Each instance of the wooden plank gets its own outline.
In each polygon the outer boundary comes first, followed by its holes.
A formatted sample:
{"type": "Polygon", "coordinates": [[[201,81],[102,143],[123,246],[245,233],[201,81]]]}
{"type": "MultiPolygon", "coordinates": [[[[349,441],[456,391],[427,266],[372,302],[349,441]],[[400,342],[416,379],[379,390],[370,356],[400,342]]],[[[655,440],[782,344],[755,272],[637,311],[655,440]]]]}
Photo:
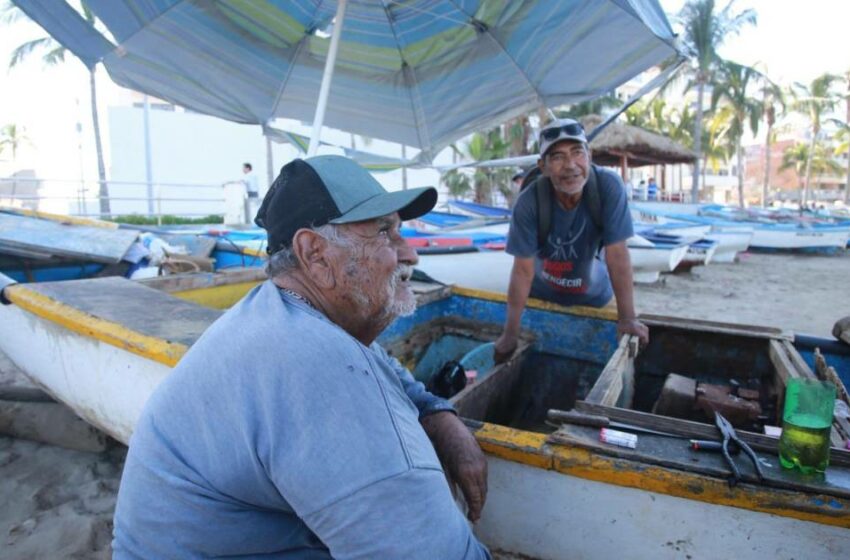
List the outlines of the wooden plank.
{"type": "Polygon", "coordinates": [[[103,278],[32,284],[26,285],[29,289],[96,318],[116,323],[137,333],[190,346],[223,313],[175,297],[124,278],[108,277],[103,278]]]}
{"type": "Polygon", "coordinates": [[[742,325],[701,320],[689,319],[647,314],[641,314],[639,319],[648,326],[660,326],[692,331],[697,333],[708,332],[755,338],[761,338],[793,340],[793,333],[782,329],[752,325],[742,325]]]}
{"type": "MultiPolygon", "coordinates": [[[[631,424],[642,427],[695,439],[705,439],[716,440],[720,439],[719,431],[714,425],[667,417],[631,410],[598,404],[586,401],[576,401],[576,410],[590,414],[605,416],[613,421],[631,424]]],[[[778,438],[755,433],[737,430],[739,437],[754,449],[778,454],[778,438]]],[[[850,467],[850,450],[837,449],[833,447],[830,452],[830,464],[835,466],[850,467]]]]}
{"type": "Polygon", "coordinates": [[[460,416],[488,422],[499,410],[508,408],[509,403],[513,397],[515,388],[519,384],[523,360],[532,347],[526,342],[520,341],[517,350],[509,360],[496,366],[492,372],[486,378],[467,387],[450,399],[456,410],[460,416]]]}
{"type": "Polygon", "coordinates": [[[35,218],[4,213],[0,213],[0,250],[34,253],[86,259],[95,262],[111,263],[120,261],[129,248],[136,240],[139,232],[134,230],[111,229],[62,223],[35,218]]]}
{"type": "Polygon", "coordinates": [[[629,357],[630,336],[622,336],[618,346],[586,398],[587,401],[603,405],[612,406],[616,405],[623,391],[627,375],[630,369],[633,377],[634,369],[633,359],[629,357]]]}
{"type": "Polygon", "coordinates": [[[783,341],[782,345],[795,368],[802,373],[804,377],[816,378],[815,374],[796,349],[791,341],[783,341]]]}
{"type": "MultiPolygon", "coordinates": [[[[680,439],[639,433],[637,447],[632,449],[599,442],[599,428],[570,425],[564,425],[547,438],[547,443],[582,447],[597,453],[689,472],[694,472],[726,479],[732,472],[720,453],[704,451],[692,451],[686,438],[680,439]]],[[[850,473],[843,471],[830,472],[830,477],[802,477],[793,472],[782,469],[776,457],[764,457],[760,464],[765,477],[764,485],[787,490],[812,492],[846,498],[850,497],[850,473]]],[[[743,452],[732,456],[740,470],[743,482],[760,484],[750,460],[743,452]]]]}
{"type": "MultiPolygon", "coordinates": [[[[788,356],[786,348],[779,341],[771,340],[769,344],[769,357],[776,371],[778,377],[782,384],[783,390],[789,379],[800,377],[800,373],[791,362],[788,356]]],[[[780,401],[779,405],[783,404],[780,401]]]]}
{"type": "Polygon", "coordinates": [[[180,274],[143,279],[136,282],[154,289],[168,293],[206,288],[249,282],[260,282],[266,280],[267,276],[262,268],[256,267],[238,268],[225,270],[213,273],[196,273],[180,274]]]}

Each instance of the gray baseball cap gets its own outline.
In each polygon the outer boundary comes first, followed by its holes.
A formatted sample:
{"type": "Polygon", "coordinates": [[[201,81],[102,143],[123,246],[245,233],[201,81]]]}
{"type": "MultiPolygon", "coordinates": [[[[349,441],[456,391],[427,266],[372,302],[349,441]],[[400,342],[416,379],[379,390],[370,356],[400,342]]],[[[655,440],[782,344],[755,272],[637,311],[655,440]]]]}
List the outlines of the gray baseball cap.
{"type": "Polygon", "coordinates": [[[414,219],[432,210],[437,201],[437,191],[432,187],[426,187],[394,192],[387,192],[370,173],[351,159],[341,156],[330,155],[294,160],[284,166],[264,198],[255,220],[257,225],[266,229],[268,236],[267,252],[271,254],[291,245],[293,236],[299,229],[307,227],[319,227],[326,224],[343,224],[369,220],[397,212],[402,220],[414,219]]]}
{"type": "Polygon", "coordinates": [[[553,121],[548,124],[540,131],[539,136],[540,158],[544,158],[550,147],[558,142],[565,140],[569,140],[578,141],[587,144],[587,140],[583,125],[577,121],[573,119],[566,118],[553,121]]]}

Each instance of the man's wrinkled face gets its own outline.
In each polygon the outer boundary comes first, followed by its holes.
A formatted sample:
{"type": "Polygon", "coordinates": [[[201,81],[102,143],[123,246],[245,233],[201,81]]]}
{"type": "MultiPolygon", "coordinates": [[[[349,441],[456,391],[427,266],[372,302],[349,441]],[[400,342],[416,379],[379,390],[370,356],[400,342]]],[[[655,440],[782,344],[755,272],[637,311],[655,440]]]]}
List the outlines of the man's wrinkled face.
{"type": "Polygon", "coordinates": [[[414,266],[418,261],[415,250],[408,246],[400,233],[401,219],[395,213],[376,219],[347,225],[337,275],[344,296],[351,303],[352,311],[363,317],[368,317],[387,324],[397,317],[411,315],[416,309],[416,299],[409,282],[414,266]]]}
{"type": "Polygon", "coordinates": [[[580,193],[588,178],[590,167],[590,155],[585,144],[571,140],[564,140],[553,145],[546,153],[541,165],[543,175],[549,177],[554,187],[558,192],[568,195],[572,195],[580,193]]]}

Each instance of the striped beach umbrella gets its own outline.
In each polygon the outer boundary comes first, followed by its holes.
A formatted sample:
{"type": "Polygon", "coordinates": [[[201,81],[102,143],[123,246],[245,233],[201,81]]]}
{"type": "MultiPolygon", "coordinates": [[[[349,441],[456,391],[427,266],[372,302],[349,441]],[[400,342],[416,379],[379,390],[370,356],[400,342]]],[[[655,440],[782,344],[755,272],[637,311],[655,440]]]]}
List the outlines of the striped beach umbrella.
{"type": "Polygon", "coordinates": [[[269,125],[279,116],[313,123],[316,130],[325,125],[353,133],[395,142],[421,150],[420,160],[427,161],[448,144],[476,130],[502,122],[532,110],[592,99],[678,53],[669,23],[656,0],[85,0],[100,22],[93,28],[66,0],[13,0],[21,9],[90,67],[101,62],[116,83],[196,111],[236,122],[269,125]]]}

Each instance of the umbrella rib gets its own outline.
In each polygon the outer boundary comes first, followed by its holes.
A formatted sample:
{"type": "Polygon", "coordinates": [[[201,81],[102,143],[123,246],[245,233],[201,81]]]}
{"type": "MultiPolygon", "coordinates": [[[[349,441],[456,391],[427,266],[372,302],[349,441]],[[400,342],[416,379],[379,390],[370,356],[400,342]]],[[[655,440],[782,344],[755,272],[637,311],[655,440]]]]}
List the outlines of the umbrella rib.
{"type": "Polygon", "coordinates": [[[282,81],[271,107],[271,111],[266,120],[268,122],[275,118],[276,112],[289,80],[295,67],[297,61],[301,53],[303,47],[307,41],[309,35],[304,35],[299,41],[295,50],[295,54],[283,80],[282,81]]]}
{"type": "Polygon", "coordinates": [[[381,4],[384,10],[390,30],[392,31],[401,62],[402,72],[402,76],[409,87],[411,108],[415,122],[415,129],[420,146],[419,147],[422,152],[427,150],[429,154],[429,159],[432,155],[430,152],[432,145],[430,135],[425,120],[420,118],[422,110],[418,87],[415,81],[410,79],[410,75],[413,71],[412,67],[408,64],[404,57],[397,32],[393,24],[393,18],[389,10],[388,3],[382,0],[381,4]],[[423,139],[422,130],[428,139],[423,139]]]}
{"type": "MultiPolygon", "coordinates": [[[[292,73],[301,54],[302,49],[309,39],[309,33],[305,33],[298,42],[294,56],[279,89],[271,108],[271,112],[266,121],[267,123],[274,119],[278,107],[292,73]]],[[[320,0],[316,5],[316,9],[312,15],[311,22],[311,27],[307,29],[312,29],[312,25],[315,25],[319,11],[324,1],[320,0]]]]}
{"type": "MultiPolygon", "coordinates": [[[[514,58],[500,42],[496,38],[490,31],[489,26],[481,33],[487,36],[498,48],[510,62],[521,77],[528,85],[538,100],[540,106],[545,108],[545,103],[540,93],[526,72],[519,66],[514,58]]],[[[457,11],[474,19],[474,16],[468,14],[461,9],[454,0],[450,0],[451,4],[454,5],[457,11]]]]}

